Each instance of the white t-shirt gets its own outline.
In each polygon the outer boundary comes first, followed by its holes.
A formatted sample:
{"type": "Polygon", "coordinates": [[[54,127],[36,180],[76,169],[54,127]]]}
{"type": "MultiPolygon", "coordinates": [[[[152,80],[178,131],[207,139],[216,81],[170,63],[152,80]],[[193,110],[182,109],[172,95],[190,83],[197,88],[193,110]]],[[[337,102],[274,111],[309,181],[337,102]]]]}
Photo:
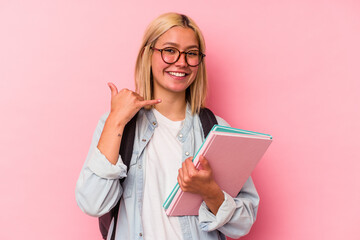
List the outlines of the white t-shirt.
{"type": "Polygon", "coordinates": [[[177,182],[178,169],[182,166],[182,150],[181,143],[177,140],[177,136],[182,126],[183,121],[171,121],[156,110],[152,109],[157,120],[158,126],[155,130],[146,150],[145,161],[145,174],[142,216],[144,236],[144,240],[173,239],[171,240],[182,239],[182,234],[180,224],[177,217],[168,217],[165,212],[162,206],[166,199],[177,182]]]}

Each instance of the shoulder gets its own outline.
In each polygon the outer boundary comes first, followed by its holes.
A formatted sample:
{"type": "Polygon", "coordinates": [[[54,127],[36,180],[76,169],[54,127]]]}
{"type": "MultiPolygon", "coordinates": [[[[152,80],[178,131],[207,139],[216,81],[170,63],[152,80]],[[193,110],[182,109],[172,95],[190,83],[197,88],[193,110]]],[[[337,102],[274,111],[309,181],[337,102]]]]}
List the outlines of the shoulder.
{"type": "Polygon", "coordinates": [[[216,115],[215,116],[218,123],[218,125],[226,126],[230,127],[230,125],[222,118],[216,115]]]}
{"type": "Polygon", "coordinates": [[[106,120],[108,117],[110,113],[111,112],[107,112],[105,113],[100,117],[100,121],[106,121],[106,120]]]}
{"type": "Polygon", "coordinates": [[[98,135],[99,138],[102,132],[106,121],[109,115],[109,112],[108,112],[106,113],[105,113],[100,117],[98,121],[95,129],[95,133],[93,134],[98,135]]]}
{"type": "Polygon", "coordinates": [[[104,125],[109,115],[109,112],[107,112],[102,115],[101,116],[98,122],[98,125],[104,125]]]}
{"type": "Polygon", "coordinates": [[[218,123],[218,125],[226,126],[230,127],[230,124],[229,124],[221,117],[215,114],[212,110],[208,108],[205,108],[203,109],[215,115],[215,117],[218,123]]]}

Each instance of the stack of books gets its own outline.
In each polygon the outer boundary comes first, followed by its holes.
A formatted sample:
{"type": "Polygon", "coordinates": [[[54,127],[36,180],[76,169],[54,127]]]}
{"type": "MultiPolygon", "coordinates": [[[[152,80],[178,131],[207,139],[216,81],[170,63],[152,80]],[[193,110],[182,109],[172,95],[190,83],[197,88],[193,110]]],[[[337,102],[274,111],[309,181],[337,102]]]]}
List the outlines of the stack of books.
{"type": "MultiPolygon", "coordinates": [[[[228,193],[231,197],[236,197],[244,184],[251,174],[257,164],[268,148],[272,141],[272,135],[217,125],[214,126],[206,138],[202,145],[193,158],[193,163],[197,169],[201,169],[199,160],[199,156],[202,155],[207,159],[212,169],[215,182],[219,185],[222,190],[228,193]]],[[[163,206],[168,216],[198,215],[199,208],[203,200],[200,195],[182,191],[177,183],[167,198],[163,206]]]]}

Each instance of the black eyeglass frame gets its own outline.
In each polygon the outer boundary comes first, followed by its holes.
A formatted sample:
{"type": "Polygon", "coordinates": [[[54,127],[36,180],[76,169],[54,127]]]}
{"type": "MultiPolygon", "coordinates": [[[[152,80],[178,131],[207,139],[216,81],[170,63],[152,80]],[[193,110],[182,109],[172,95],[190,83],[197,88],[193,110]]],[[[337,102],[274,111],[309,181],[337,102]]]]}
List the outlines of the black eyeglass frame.
{"type": "Polygon", "coordinates": [[[186,51],[181,51],[174,47],[166,47],[162,49],[159,49],[154,47],[150,47],[150,49],[156,50],[160,52],[161,53],[161,57],[164,62],[168,64],[172,64],[177,62],[180,58],[181,54],[185,54],[185,60],[188,65],[192,67],[196,67],[197,66],[201,63],[203,59],[206,55],[199,51],[199,63],[196,65],[190,65],[187,60],[187,54],[194,50],[186,51]],[[163,56],[163,52],[165,49],[169,49],[169,48],[177,50],[179,54],[177,58],[174,62],[168,62],[164,60],[163,56]]]}

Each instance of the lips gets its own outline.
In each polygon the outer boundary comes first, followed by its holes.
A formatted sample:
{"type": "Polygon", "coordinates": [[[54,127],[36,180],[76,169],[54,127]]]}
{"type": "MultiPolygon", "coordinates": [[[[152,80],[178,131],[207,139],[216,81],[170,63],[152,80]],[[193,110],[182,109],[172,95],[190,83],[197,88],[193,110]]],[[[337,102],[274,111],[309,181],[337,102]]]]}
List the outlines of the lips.
{"type": "Polygon", "coordinates": [[[168,72],[170,75],[178,77],[184,77],[186,74],[187,73],[179,72],[168,72]]]}
{"type": "Polygon", "coordinates": [[[184,77],[190,74],[183,72],[168,71],[167,72],[168,74],[175,77],[184,77]]]}

